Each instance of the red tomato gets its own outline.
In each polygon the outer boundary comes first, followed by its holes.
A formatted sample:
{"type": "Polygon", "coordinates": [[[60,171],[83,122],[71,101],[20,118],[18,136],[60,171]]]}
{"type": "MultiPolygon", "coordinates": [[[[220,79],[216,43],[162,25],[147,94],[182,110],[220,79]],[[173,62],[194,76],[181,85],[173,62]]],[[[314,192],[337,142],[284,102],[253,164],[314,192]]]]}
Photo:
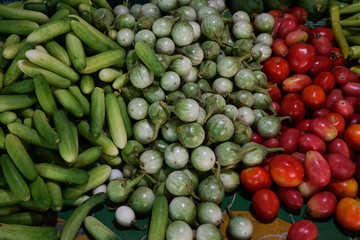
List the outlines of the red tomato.
{"type": "Polygon", "coordinates": [[[261,135],[257,134],[259,133],[253,132],[252,131],[252,135],[250,141],[260,144],[262,143],[262,139],[261,135]]]}
{"type": "Polygon", "coordinates": [[[346,197],[340,200],[337,206],[336,211],[336,218],[337,220],[344,228],[355,231],[359,231],[360,229],[360,203],[359,201],[352,198],[346,197]]]}
{"type": "Polygon", "coordinates": [[[319,72],[314,78],[312,83],[319,86],[323,89],[325,93],[329,93],[333,88],[335,85],[335,79],[333,75],[329,72],[319,72]]]}
{"type": "Polygon", "coordinates": [[[345,130],[345,127],[346,123],[344,117],[341,115],[340,114],[331,112],[331,113],[325,115],[324,118],[328,119],[336,128],[338,132],[338,136],[342,136],[345,130]]]}
{"type": "Polygon", "coordinates": [[[283,98],[282,100],[284,101],[289,100],[293,100],[293,99],[297,100],[301,100],[301,96],[297,93],[287,93],[283,98]]]}
{"type": "Polygon", "coordinates": [[[280,17],[283,13],[281,11],[277,10],[272,10],[268,12],[269,14],[273,16],[275,20],[280,17]]]}
{"type": "Polygon", "coordinates": [[[281,24],[279,28],[277,33],[277,37],[281,39],[285,39],[287,35],[291,32],[295,31],[296,25],[297,25],[295,20],[293,19],[287,19],[283,18],[285,19],[281,24]]]}
{"type": "Polygon", "coordinates": [[[326,118],[323,118],[319,117],[321,118],[316,118],[312,119],[309,125],[309,132],[314,134],[321,138],[323,141],[327,142],[331,141],[336,137],[338,133],[336,128],[332,123],[331,121],[326,118]]]}
{"type": "MultiPolygon", "coordinates": [[[[286,39],[285,37],[285,42],[288,47],[289,45],[289,47],[298,43],[306,43],[307,39],[308,39],[308,35],[305,31],[295,30],[287,34],[286,39]]],[[[331,65],[331,62],[330,63],[331,65]]]]}
{"type": "Polygon", "coordinates": [[[353,96],[348,96],[343,99],[347,100],[353,107],[354,109],[356,106],[357,98],[353,96]]]}
{"type": "Polygon", "coordinates": [[[331,71],[335,79],[335,82],[339,84],[347,84],[345,83],[349,82],[350,77],[350,73],[348,73],[352,71],[347,68],[342,66],[335,66],[331,71]]]}
{"type": "Polygon", "coordinates": [[[337,100],[342,99],[344,98],[342,94],[342,91],[340,89],[336,88],[334,88],[327,96],[325,102],[325,107],[329,109],[332,109],[333,106],[337,100]]]}
{"type": "Polygon", "coordinates": [[[318,237],[318,230],[315,224],[308,220],[301,220],[291,225],[291,226],[288,232],[287,237],[288,240],[316,240],[318,237]]]}
{"type": "Polygon", "coordinates": [[[345,130],[344,137],[345,140],[348,145],[355,150],[360,151],[360,124],[354,124],[352,125],[351,125],[345,130]]]}
{"type": "Polygon", "coordinates": [[[295,30],[303,31],[307,33],[309,33],[309,28],[306,26],[302,24],[300,24],[296,26],[295,30]]]}
{"type": "Polygon", "coordinates": [[[322,72],[326,72],[331,70],[332,66],[331,60],[328,57],[320,55],[316,55],[315,58],[311,68],[308,73],[308,74],[312,76],[316,76],[318,73],[322,72]]]}
{"type": "MultiPolygon", "coordinates": [[[[279,102],[281,100],[282,96],[282,95],[281,91],[277,85],[267,88],[270,89],[268,92],[270,96],[271,97],[273,102],[279,102]]],[[[268,82],[268,85],[274,85],[274,83],[272,82],[268,82]]]]}
{"type": "Polygon", "coordinates": [[[301,209],[303,204],[303,198],[301,194],[294,188],[284,188],[284,187],[278,189],[277,194],[280,200],[283,204],[291,209],[301,209]]]}
{"type": "Polygon", "coordinates": [[[310,77],[308,75],[304,74],[295,74],[285,79],[282,83],[282,90],[286,91],[287,92],[292,92],[299,93],[305,88],[310,85],[311,85],[312,81],[310,77]]]}
{"type": "Polygon", "coordinates": [[[298,24],[303,24],[305,23],[305,19],[308,19],[308,15],[306,10],[304,8],[300,7],[294,7],[292,8],[287,12],[293,14],[296,18],[298,22],[298,24]]]}
{"type": "Polygon", "coordinates": [[[347,61],[343,55],[340,49],[338,48],[333,47],[331,52],[330,57],[332,64],[333,67],[340,66],[345,66],[347,62],[347,61]]]}
{"type": "Polygon", "coordinates": [[[343,116],[346,121],[350,120],[352,116],[354,113],[354,109],[352,105],[346,100],[344,99],[340,99],[335,102],[331,110],[334,112],[339,114],[343,116]]]}
{"type": "Polygon", "coordinates": [[[308,109],[312,109],[313,110],[319,109],[324,106],[326,98],[326,95],[322,88],[316,85],[310,85],[304,89],[301,94],[301,99],[302,101],[308,109]]]}
{"type": "Polygon", "coordinates": [[[350,177],[352,178],[344,179],[340,179],[332,178],[328,186],[327,187],[328,190],[335,194],[335,196],[339,198],[348,197],[354,198],[357,196],[358,190],[358,183],[354,177],[350,177]]]}
{"type": "Polygon", "coordinates": [[[306,154],[306,158],[304,164],[304,168],[307,176],[311,182],[317,185],[324,186],[328,185],[331,179],[331,170],[329,165],[327,162],[319,152],[315,151],[308,151],[306,154]]]}
{"type": "Polygon", "coordinates": [[[280,203],[279,199],[276,194],[272,191],[268,189],[262,189],[254,193],[252,200],[253,207],[256,213],[261,217],[265,219],[271,219],[275,217],[276,217],[280,207],[280,203]]]}
{"type": "Polygon", "coordinates": [[[323,117],[327,114],[332,112],[329,109],[325,108],[321,108],[317,110],[312,112],[311,115],[312,118],[316,118],[323,117]]]}
{"type": "Polygon", "coordinates": [[[313,38],[320,36],[323,36],[327,38],[331,43],[333,40],[333,33],[331,29],[322,27],[315,27],[314,29],[310,30],[309,34],[309,38],[310,42],[313,38]]]}
{"type": "Polygon", "coordinates": [[[299,43],[290,47],[287,54],[287,59],[291,70],[296,73],[304,73],[308,72],[311,68],[313,64],[316,54],[315,48],[311,45],[306,43],[299,43]]]}
{"type": "Polygon", "coordinates": [[[308,130],[311,119],[306,119],[302,120],[296,124],[296,128],[301,132],[299,133],[303,133],[308,132],[308,130]]]}
{"type": "Polygon", "coordinates": [[[324,141],[319,137],[313,134],[309,133],[303,133],[299,138],[299,151],[305,153],[312,150],[320,152],[322,155],[326,150],[326,145],[324,141]]]}
{"type": "MultiPolygon", "coordinates": [[[[279,114],[280,112],[280,106],[277,102],[273,102],[272,105],[272,107],[276,114],[279,114]]],[[[270,112],[271,115],[275,113],[270,110],[268,111],[268,112],[269,113],[270,112]]]]}
{"type": "Polygon", "coordinates": [[[262,145],[263,145],[268,148],[275,148],[279,147],[279,140],[278,142],[277,138],[271,137],[273,138],[269,138],[262,143],[262,145]]]}
{"type": "Polygon", "coordinates": [[[277,37],[278,32],[279,28],[281,25],[285,20],[286,19],[280,18],[276,18],[275,21],[273,29],[273,33],[272,36],[274,41],[277,37]]]}
{"type": "Polygon", "coordinates": [[[281,82],[288,77],[288,76],[290,72],[290,68],[288,62],[284,59],[280,57],[273,57],[269,59],[264,63],[262,71],[265,73],[269,81],[276,83],[280,83],[281,82]]]}
{"type": "Polygon", "coordinates": [[[243,170],[242,171],[240,175],[240,181],[242,185],[243,186],[244,186],[246,190],[252,193],[262,189],[268,189],[271,187],[272,181],[271,177],[268,171],[261,167],[250,167],[243,170]]]}
{"type": "Polygon", "coordinates": [[[294,152],[290,155],[295,159],[299,162],[299,163],[303,165],[304,161],[305,161],[306,155],[305,153],[298,152],[294,152]]]}
{"type": "Polygon", "coordinates": [[[323,190],[325,188],[322,186],[320,186],[313,183],[305,176],[302,182],[296,187],[297,189],[301,194],[304,198],[308,198],[319,192],[323,190]]]}
{"type": "Polygon", "coordinates": [[[283,99],[280,105],[280,111],[281,115],[286,116],[290,116],[291,118],[292,119],[296,121],[301,121],[305,116],[305,106],[303,102],[301,100],[297,99],[283,99]]]}
{"type": "Polygon", "coordinates": [[[283,57],[287,56],[286,55],[288,50],[288,46],[286,45],[284,40],[278,38],[274,40],[272,46],[271,45],[272,50],[272,54],[276,56],[283,57]]]}
{"type": "Polygon", "coordinates": [[[353,162],[347,157],[340,154],[326,154],[326,159],[330,167],[332,176],[339,179],[344,179],[349,178],[353,176],[355,172],[355,166],[353,162]]]}
{"type": "Polygon", "coordinates": [[[336,208],[337,203],[337,199],[335,195],[331,192],[327,191],[323,191],[316,194],[312,196],[309,200],[307,204],[307,211],[311,217],[318,218],[325,218],[331,216],[334,212],[336,208]]]}
{"type": "Polygon", "coordinates": [[[332,49],[332,45],[331,41],[327,38],[323,36],[319,36],[312,38],[311,43],[314,47],[315,48],[318,55],[322,55],[328,57],[330,56],[332,49]]]}
{"type": "Polygon", "coordinates": [[[300,135],[300,131],[298,129],[294,128],[289,128],[280,134],[279,139],[279,146],[283,148],[283,153],[291,153],[296,151],[298,147],[298,143],[300,135]]]}
{"type": "Polygon", "coordinates": [[[284,187],[293,187],[299,185],[302,180],[304,176],[304,168],[299,162],[289,155],[284,154],[280,154],[275,156],[272,160],[270,164],[270,174],[274,182],[278,184],[279,186],[284,187]]]}
{"type": "Polygon", "coordinates": [[[347,83],[342,85],[341,88],[343,92],[346,96],[352,96],[356,97],[360,96],[360,82],[349,82],[347,83]]]}
{"type": "Polygon", "coordinates": [[[337,153],[335,154],[340,154],[348,158],[350,158],[350,152],[349,148],[347,144],[343,139],[339,138],[335,138],[334,140],[330,142],[327,148],[327,150],[328,154],[337,153]]]}

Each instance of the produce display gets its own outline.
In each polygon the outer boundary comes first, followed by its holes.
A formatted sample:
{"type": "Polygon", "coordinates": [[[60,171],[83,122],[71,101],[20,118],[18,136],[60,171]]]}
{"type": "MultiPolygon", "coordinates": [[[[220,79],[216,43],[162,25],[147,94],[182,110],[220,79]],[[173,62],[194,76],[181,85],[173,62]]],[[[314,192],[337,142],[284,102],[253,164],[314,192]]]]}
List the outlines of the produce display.
{"type": "MultiPolygon", "coordinates": [[[[294,223],[289,230],[287,239],[318,239],[319,232],[312,220],[335,218],[339,226],[349,231],[360,231],[360,205],[357,199],[360,176],[360,73],[360,45],[357,41],[359,4],[320,0],[316,1],[230,1],[232,16],[228,14],[224,0],[158,0],[143,4],[131,4],[127,1],[113,7],[105,0],[29,0],[0,6],[0,239],[74,239],[82,226],[93,239],[123,239],[99,218],[90,215],[100,206],[108,208],[118,229],[139,229],[150,240],[173,239],[224,239],[219,227],[223,220],[223,213],[220,207],[226,195],[243,189],[251,199],[253,212],[259,219],[270,221],[277,217],[280,208],[298,210],[306,206],[306,219],[294,223]],[[52,212],[60,213],[69,208],[74,209],[61,231],[52,226],[46,226],[45,216],[52,212]],[[310,26],[309,20],[330,17],[331,28],[310,26]],[[145,216],[149,218],[149,227],[139,226],[136,219],[145,216]]],[[[229,217],[227,236],[233,239],[250,239],[254,229],[252,221],[241,215],[234,215],[229,204],[225,210],[229,217]]]]}

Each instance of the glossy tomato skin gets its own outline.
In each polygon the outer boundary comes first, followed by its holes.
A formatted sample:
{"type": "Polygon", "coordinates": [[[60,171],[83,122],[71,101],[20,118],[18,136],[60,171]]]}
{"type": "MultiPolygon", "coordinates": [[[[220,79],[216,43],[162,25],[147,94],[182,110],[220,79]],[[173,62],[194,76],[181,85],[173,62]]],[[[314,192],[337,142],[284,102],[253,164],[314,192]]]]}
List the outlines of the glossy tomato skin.
{"type": "Polygon", "coordinates": [[[338,113],[343,116],[346,121],[349,121],[352,117],[354,113],[354,109],[350,102],[345,99],[340,99],[336,101],[332,107],[332,109],[331,110],[336,113],[338,113]]]}
{"type": "Polygon", "coordinates": [[[287,78],[290,72],[290,68],[288,63],[284,58],[278,57],[273,57],[269,59],[264,63],[262,70],[266,75],[269,81],[276,83],[280,83],[285,79],[287,78]]]}
{"type": "Polygon", "coordinates": [[[344,137],[345,140],[348,145],[355,150],[360,151],[360,124],[354,124],[352,125],[351,125],[345,130],[344,137]]]}
{"type": "Polygon", "coordinates": [[[325,218],[331,216],[334,212],[336,208],[337,203],[337,199],[335,195],[332,192],[328,191],[324,191],[316,194],[312,196],[309,200],[307,204],[307,211],[311,217],[318,218],[325,218]]]}
{"type": "Polygon", "coordinates": [[[322,155],[326,150],[326,145],[324,141],[319,137],[313,134],[309,133],[305,133],[299,136],[299,151],[305,153],[312,150],[313,151],[317,151],[321,153],[322,155]]]}
{"type": "Polygon", "coordinates": [[[260,134],[256,133],[257,132],[252,132],[252,135],[250,141],[253,142],[260,144],[264,141],[263,140],[260,134]]]}
{"type": "Polygon", "coordinates": [[[329,109],[325,108],[321,108],[317,110],[316,110],[311,113],[311,117],[314,118],[321,118],[330,113],[332,112],[329,109]]]}
{"type": "Polygon", "coordinates": [[[295,74],[285,79],[282,83],[282,89],[287,92],[300,93],[301,93],[302,90],[308,86],[311,85],[312,81],[310,77],[308,75],[304,74],[295,74]]]}
{"type": "Polygon", "coordinates": [[[308,14],[307,12],[304,8],[300,7],[294,7],[292,8],[288,11],[288,12],[294,15],[296,18],[298,22],[298,24],[303,24],[305,23],[305,19],[308,19],[308,14]]]}
{"type": "Polygon", "coordinates": [[[331,70],[332,66],[331,60],[328,57],[320,55],[316,55],[312,66],[308,73],[309,75],[314,77],[315,76],[319,73],[322,72],[326,72],[331,70]]]}
{"type": "Polygon", "coordinates": [[[333,109],[332,108],[336,101],[337,101],[344,98],[340,89],[336,88],[335,88],[330,91],[330,92],[327,96],[325,102],[325,107],[329,109],[333,109]]]}
{"type": "Polygon", "coordinates": [[[328,28],[320,27],[315,27],[314,29],[310,30],[309,35],[309,41],[310,41],[314,38],[320,36],[318,35],[328,38],[329,41],[332,42],[334,37],[333,34],[332,30],[328,28]]]}
{"type": "Polygon", "coordinates": [[[321,138],[323,141],[327,142],[332,141],[336,137],[338,133],[336,127],[326,118],[318,117],[320,118],[316,118],[312,119],[309,125],[309,132],[314,134],[321,138]]]}
{"type": "MultiPolygon", "coordinates": [[[[280,104],[276,102],[273,102],[272,105],[273,110],[274,110],[277,115],[280,113],[280,104]]],[[[271,115],[272,115],[274,114],[275,113],[270,110],[266,111],[271,115]]]]}
{"type": "Polygon", "coordinates": [[[319,192],[323,190],[324,188],[323,186],[317,185],[313,183],[305,176],[302,182],[296,187],[297,189],[303,197],[304,198],[308,198],[319,192]]]}
{"type": "Polygon", "coordinates": [[[325,115],[324,118],[328,119],[336,128],[338,132],[338,136],[342,136],[345,130],[346,123],[344,117],[341,115],[337,113],[332,112],[325,115]]]}
{"type": "Polygon", "coordinates": [[[351,96],[356,97],[360,96],[360,82],[349,82],[347,83],[342,85],[341,88],[343,92],[346,96],[351,96]]]}
{"type": "Polygon", "coordinates": [[[350,76],[349,70],[350,72],[350,70],[343,66],[335,66],[331,71],[335,79],[335,82],[339,84],[347,84],[345,83],[349,82],[350,76]]]}
{"type": "Polygon", "coordinates": [[[304,73],[308,72],[311,68],[315,59],[316,53],[315,49],[312,45],[305,43],[299,43],[290,47],[287,54],[287,58],[291,70],[296,73],[304,73]]]}
{"type": "Polygon", "coordinates": [[[348,158],[350,158],[350,152],[349,147],[345,141],[341,138],[336,138],[328,144],[327,150],[328,154],[340,154],[348,158]]]}
{"type": "Polygon", "coordinates": [[[275,83],[271,82],[268,82],[268,85],[272,86],[272,87],[267,88],[270,90],[268,92],[270,96],[271,97],[273,102],[279,102],[281,100],[282,96],[281,90],[280,89],[277,85],[273,86],[275,83]]]}
{"type": "Polygon", "coordinates": [[[344,179],[349,178],[353,176],[356,168],[354,163],[350,160],[351,159],[340,154],[326,154],[326,159],[330,167],[332,176],[339,179],[344,179]]]}
{"type": "Polygon", "coordinates": [[[272,54],[279,57],[286,57],[287,52],[288,50],[288,46],[286,45],[284,40],[278,38],[274,40],[272,46],[271,45],[272,50],[272,54]]]}
{"type": "Polygon", "coordinates": [[[301,220],[291,225],[291,226],[288,232],[287,239],[290,240],[316,240],[318,237],[318,230],[315,224],[308,220],[301,220]]]}
{"type": "Polygon", "coordinates": [[[277,194],[280,200],[283,204],[291,209],[301,209],[303,205],[303,198],[301,194],[294,188],[285,188],[283,187],[278,189],[277,194]]]}
{"type": "Polygon", "coordinates": [[[305,31],[295,30],[286,35],[285,41],[286,45],[290,47],[291,46],[298,43],[304,43],[306,42],[308,38],[308,34],[305,31]]]}
{"type": "Polygon", "coordinates": [[[356,198],[358,191],[358,183],[354,177],[350,177],[352,178],[342,179],[340,179],[332,178],[328,186],[327,185],[327,189],[333,193],[336,197],[340,199],[346,197],[356,198]]]}
{"type": "Polygon", "coordinates": [[[339,202],[336,209],[336,218],[337,220],[344,228],[355,231],[359,231],[360,229],[360,202],[352,198],[347,197],[343,197],[339,202]]]}
{"type": "Polygon", "coordinates": [[[312,83],[319,86],[323,89],[325,93],[328,93],[334,88],[335,84],[335,79],[331,72],[325,71],[327,72],[319,72],[315,77],[312,83]]]}
{"type": "Polygon", "coordinates": [[[306,158],[304,163],[304,167],[306,175],[312,183],[317,184],[315,185],[326,186],[330,182],[331,178],[331,171],[330,167],[328,163],[320,153],[316,151],[308,151],[306,154],[306,158]]]}
{"type": "Polygon", "coordinates": [[[291,118],[292,119],[296,121],[300,121],[303,119],[304,119],[306,112],[304,103],[301,100],[297,99],[284,99],[284,97],[280,105],[280,114],[283,116],[290,116],[291,118]]]}
{"type": "Polygon", "coordinates": [[[240,181],[242,185],[243,186],[244,186],[246,190],[252,193],[262,189],[268,189],[271,187],[272,181],[271,177],[268,171],[261,167],[252,167],[242,170],[242,171],[240,175],[240,181]]]}
{"type": "Polygon", "coordinates": [[[293,187],[299,185],[303,178],[305,172],[303,166],[295,159],[289,155],[283,154],[279,154],[274,157],[270,163],[270,174],[274,182],[278,184],[279,186],[284,187],[293,187]]]}
{"type": "Polygon", "coordinates": [[[305,105],[308,109],[315,110],[319,109],[324,106],[326,99],[326,95],[322,88],[316,85],[309,85],[302,91],[301,95],[301,99],[305,105]]]}
{"type": "Polygon", "coordinates": [[[277,33],[277,37],[281,39],[285,39],[287,35],[291,32],[295,31],[296,25],[296,20],[292,19],[287,19],[283,18],[286,19],[281,24],[279,28],[277,33]]]}
{"type": "MultiPolygon", "coordinates": [[[[311,44],[313,45],[316,50],[317,54],[320,55],[328,57],[330,56],[332,49],[332,45],[331,41],[327,40],[329,39],[323,36],[319,36],[321,37],[316,37],[311,40],[311,44]]],[[[332,65],[330,59],[329,60],[331,65],[332,65]]]]}
{"type": "Polygon", "coordinates": [[[255,210],[256,214],[265,219],[272,219],[276,216],[278,212],[280,207],[280,203],[279,199],[276,194],[272,191],[268,189],[262,189],[254,193],[252,198],[252,202],[254,210],[255,210]]]}
{"type": "Polygon", "coordinates": [[[303,24],[300,24],[296,26],[295,30],[303,31],[307,33],[309,33],[309,31],[310,31],[308,27],[303,24]]]}
{"type": "Polygon", "coordinates": [[[284,149],[282,153],[286,153],[284,154],[296,152],[298,148],[298,143],[300,135],[301,134],[299,130],[295,128],[288,128],[280,134],[279,139],[279,146],[283,148],[284,149]]]}
{"type": "Polygon", "coordinates": [[[304,119],[299,122],[297,122],[296,126],[296,130],[297,128],[300,132],[301,133],[307,133],[308,131],[311,119],[304,119]]]}
{"type": "Polygon", "coordinates": [[[347,61],[343,55],[340,49],[335,47],[332,47],[332,51],[331,52],[330,57],[332,64],[333,67],[340,66],[345,66],[347,62],[347,61]]]}

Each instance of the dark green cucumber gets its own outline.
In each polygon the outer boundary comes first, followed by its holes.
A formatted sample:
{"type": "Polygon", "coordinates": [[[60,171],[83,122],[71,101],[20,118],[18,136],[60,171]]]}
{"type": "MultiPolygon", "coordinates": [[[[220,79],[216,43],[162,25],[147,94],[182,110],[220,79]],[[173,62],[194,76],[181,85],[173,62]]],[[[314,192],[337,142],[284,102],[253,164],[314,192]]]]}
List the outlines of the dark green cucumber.
{"type": "Polygon", "coordinates": [[[12,206],[13,205],[21,202],[21,200],[13,193],[12,193],[10,189],[0,189],[0,207],[12,206]]]}
{"type": "Polygon", "coordinates": [[[22,212],[20,213],[16,213],[5,216],[0,216],[0,223],[12,224],[29,225],[38,225],[42,222],[43,218],[43,217],[40,213],[30,212],[22,212]]]}
{"type": "Polygon", "coordinates": [[[63,200],[62,195],[61,188],[59,183],[55,181],[48,180],[46,183],[46,185],[49,191],[51,202],[51,209],[56,212],[60,212],[63,207],[63,200]]]}
{"type": "Polygon", "coordinates": [[[52,127],[49,122],[45,113],[42,111],[38,109],[34,111],[34,114],[33,119],[35,127],[41,136],[45,138],[48,142],[56,144],[59,143],[60,139],[59,136],[52,127]]]}
{"type": "Polygon", "coordinates": [[[39,74],[38,74],[33,77],[33,81],[36,95],[40,105],[45,112],[48,116],[52,117],[55,111],[57,110],[57,106],[53,95],[49,84],[46,80],[43,75],[39,74]]]}
{"type": "Polygon", "coordinates": [[[30,183],[30,191],[33,198],[38,204],[40,208],[45,209],[46,209],[50,208],[51,204],[51,200],[49,191],[42,177],[38,176],[36,180],[30,183]]]}
{"type": "Polygon", "coordinates": [[[1,224],[0,227],[0,239],[15,240],[20,240],[18,239],[27,240],[57,240],[59,236],[58,230],[54,227],[33,226],[29,226],[13,224],[1,224]]]}
{"type": "Polygon", "coordinates": [[[48,163],[40,163],[35,166],[37,170],[39,175],[45,178],[53,180],[60,182],[70,183],[77,184],[84,184],[88,181],[89,177],[89,173],[85,171],[80,169],[72,168],[66,168],[56,165],[48,163]]]}
{"type": "Polygon", "coordinates": [[[105,119],[105,96],[104,91],[103,89],[99,87],[95,87],[91,95],[91,99],[90,114],[91,112],[90,119],[90,133],[94,136],[96,137],[100,135],[103,128],[104,123],[105,119]]]}
{"type": "Polygon", "coordinates": [[[168,202],[167,198],[163,195],[157,195],[155,199],[153,204],[151,217],[149,231],[148,236],[148,240],[164,240],[168,222],[168,202]]]}
{"type": "Polygon", "coordinates": [[[34,92],[34,84],[32,79],[27,79],[23,80],[14,82],[9,85],[5,87],[1,90],[1,94],[25,94],[34,92]]]}
{"type": "Polygon", "coordinates": [[[21,20],[26,20],[33,21],[39,24],[43,24],[47,22],[48,22],[49,19],[45,14],[38,11],[27,10],[26,8],[22,9],[23,8],[12,8],[4,5],[0,5],[0,16],[6,19],[21,20]]]}
{"type": "Polygon", "coordinates": [[[16,213],[20,211],[20,207],[17,205],[11,205],[13,206],[1,207],[0,208],[0,216],[4,216],[16,213]]]}
{"type": "Polygon", "coordinates": [[[127,106],[123,97],[118,95],[117,100],[120,109],[120,113],[121,113],[127,135],[128,139],[131,139],[133,135],[133,131],[132,124],[131,120],[128,114],[127,107],[127,106]]]}
{"type": "Polygon", "coordinates": [[[37,22],[26,20],[0,20],[0,33],[6,34],[10,34],[27,35],[31,33],[36,29],[39,28],[39,24],[35,23],[37,22]]]}

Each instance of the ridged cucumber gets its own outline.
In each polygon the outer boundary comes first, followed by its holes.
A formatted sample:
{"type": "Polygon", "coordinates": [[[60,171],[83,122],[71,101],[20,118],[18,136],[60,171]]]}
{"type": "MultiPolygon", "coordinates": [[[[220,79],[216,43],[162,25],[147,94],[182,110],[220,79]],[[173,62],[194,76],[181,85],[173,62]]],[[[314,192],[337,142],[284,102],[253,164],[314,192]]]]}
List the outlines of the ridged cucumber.
{"type": "Polygon", "coordinates": [[[38,109],[34,111],[34,114],[33,119],[35,127],[41,136],[45,138],[48,142],[56,144],[59,143],[60,139],[59,136],[50,124],[44,112],[38,109]]]}
{"type": "Polygon", "coordinates": [[[54,227],[35,226],[31,226],[12,224],[1,224],[0,227],[0,239],[15,240],[20,240],[18,239],[27,240],[57,240],[59,236],[58,230],[54,227]]]}
{"type": "Polygon", "coordinates": [[[33,78],[33,81],[36,95],[40,105],[45,112],[49,117],[52,117],[54,113],[57,109],[57,106],[49,84],[43,75],[39,74],[35,74],[33,78]]]}
{"type": "Polygon", "coordinates": [[[31,181],[33,181],[37,178],[38,174],[36,170],[33,162],[20,139],[16,136],[12,134],[7,134],[6,138],[5,139],[5,146],[8,153],[11,159],[14,163],[17,168],[25,178],[31,181]]]}
{"type": "Polygon", "coordinates": [[[85,171],[80,169],[72,168],[66,168],[52,164],[48,163],[40,163],[36,165],[36,169],[37,169],[39,175],[45,178],[53,180],[60,182],[70,183],[77,184],[84,184],[88,181],[89,177],[89,173],[85,171]]]}
{"type": "Polygon", "coordinates": [[[100,135],[105,121],[105,96],[104,91],[103,89],[99,87],[95,87],[91,94],[90,117],[90,134],[91,134],[96,137],[100,135]]]}
{"type": "Polygon", "coordinates": [[[84,221],[84,225],[86,229],[91,235],[95,240],[121,240],[120,236],[117,235],[101,222],[97,219],[95,217],[89,216],[87,217],[86,217],[84,221]]]}

